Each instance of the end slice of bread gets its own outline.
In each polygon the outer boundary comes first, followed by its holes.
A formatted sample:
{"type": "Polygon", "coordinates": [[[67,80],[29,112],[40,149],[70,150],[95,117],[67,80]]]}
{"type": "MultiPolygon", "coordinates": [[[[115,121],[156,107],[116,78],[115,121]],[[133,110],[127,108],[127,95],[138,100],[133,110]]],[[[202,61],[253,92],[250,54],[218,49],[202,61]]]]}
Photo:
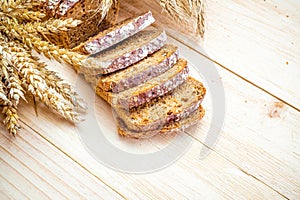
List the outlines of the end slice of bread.
{"type": "Polygon", "coordinates": [[[155,20],[150,11],[138,17],[127,19],[125,20],[120,22],[114,26],[108,29],[101,32],[95,36],[90,38],[89,40],[81,44],[73,49],[74,51],[78,51],[85,54],[93,54],[97,53],[114,45],[122,41],[131,36],[144,29],[153,23],[155,20]]]}
{"type": "Polygon", "coordinates": [[[166,44],[159,50],[146,58],[135,64],[127,68],[105,76],[100,75],[98,79],[98,86],[105,91],[111,91],[114,93],[118,93],[141,84],[163,73],[172,67],[178,60],[178,47],[170,44],[166,44]]]}
{"type": "Polygon", "coordinates": [[[60,0],[62,1],[54,0],[48,0],[49,2],[45,5],[52,5],[50,10],[50,6],[46,7],[47,12],[49,16],[47,17],[52,17],[60,19],[64,19],[71,18],[83,21],[75,27],[71,27],[65,30],[62,30],[56,33],[46,33],[43,35],[46,39],[59,46],[68,49],[73,48],[77,46],[81,43],[85,41],[89,38],[102,31],[114,25],[116,21],[118,15],[119,7],[119,0],[113,0],[107,15],[103,19],[102,13],[99,9],[100,4],[103,0],[60,0]]]}
{"type": "Polygon", "coordinates": [[[82,73],[92,75],[102,74],[106,74],[111,73],[118,70],[123,69],[143,59],[149,55],[160,49],[165,43],[167,39],[166,33],[163,30],[144,30],[113,46],[99,53],[89,56],[81,70],[82,73]]]}
{"type": "Polygon", "coordinates": [[[175,121],[175,122],[187,117],[199,107],[206,93],[206,90],[202,83],[191,77],[187,77],[189,78],[182,84],[177,87],[169,93],[161,97],[153,99],[153,100],[141,106],[130,109],[126,109],[114,108],[116,113],[122,120],[125,124],[128,129],[139,132],[155,130],[159,130],[165,125],[175,121]]]}
{"type": "Polygon", "coordinates": [[[138,106],[150,101],[155,98],[163,95],[172,90],[185,81],[188,75],[189,70],[187,65],[187,61],[183,59],[179,59],[179,61],[170,69],[164,73],[142,84],[135,87],[130,88],[119,93],[114,93],[105,91],[98,87],[97,86],[96,93],[103,98],[114,107],[119,107],[127,109],[138,106]]]}
{"type": "Polygon", "coordinates": [[[129,137],[131,138],[142,139],[149,138],[158,134],[173,134],[182,132],[186,129],[194,125],[202,119],[205,114],[205,111],[201,105],[198,109],[191,113],[188,117],[184,118],[179,121],[175,121],[168,124],[165,124],[161,129],[148,131],[139,131],[141,132],[131,130],[127,127],[125,123],[119,118],[117,118],[118,133],[123,136],[129,137]]]}

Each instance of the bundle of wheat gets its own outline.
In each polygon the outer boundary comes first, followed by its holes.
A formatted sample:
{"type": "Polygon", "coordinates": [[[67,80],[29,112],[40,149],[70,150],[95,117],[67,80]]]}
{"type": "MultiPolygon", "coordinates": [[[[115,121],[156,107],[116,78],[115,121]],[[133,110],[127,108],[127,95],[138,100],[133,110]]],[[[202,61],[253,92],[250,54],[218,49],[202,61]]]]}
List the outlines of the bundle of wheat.
{"type": "Polygon", "coordinates": [[[78,25],[80,21],[69,18],[64,20],[55,19],[43,20],[46,15],[42,12],[35,10],[42,3],[36,0],[4,0],[0,2],[0,99],[0,107],[4,118],[3,123],[12,135],[16,135],[20,127],[18,113],[18,106],[21,99],[25,100],[29,98],[34,98],[41,101],[49,108],[54,110],[67,119],[74,121],[80,120],[78,110],[82,110],[86,109],[84,102],[77,94],[72,87],[62,79],[54,72],[50,70],[36,57],[32,55],[32,50],[42,53],[47,57],[55,59],[60,62],[65,62],[71,64],[76,68],[78,68],[85,56],[58,47],[44,40],[42,36],[44,33],[67,29],[78,25]]]}

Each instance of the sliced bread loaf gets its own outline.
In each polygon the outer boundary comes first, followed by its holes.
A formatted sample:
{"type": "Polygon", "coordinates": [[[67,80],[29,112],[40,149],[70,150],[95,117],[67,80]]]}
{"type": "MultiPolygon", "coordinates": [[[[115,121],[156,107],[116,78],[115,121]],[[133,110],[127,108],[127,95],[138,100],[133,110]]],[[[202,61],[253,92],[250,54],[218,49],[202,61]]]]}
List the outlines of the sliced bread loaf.
{"type": "Polygon", "coordinates": [[[174,121],[164,125],[161,129],[148,131],[143,131],[139,132],[137,131],[133,131],[127,128],[126,124],[119,118],[117,118],[118,133],[123,136],[139,139],[142,138],[148,138],[154,136],[158,134],[173,134],[183,132],[183,131],[191,126],[196,124],[201,119],[202,119],[205,114],[205,110],[201,106],[193,112],[187,117],[182,119],[179,121],[174,121]]]}
{"type": "Polygon", "coordinates": [[[94,54],[110,47],[111,46],[120,42],[131,36],[144,29],[148,26],[152,24],[155,20],[153,17],[151,12],[150,11],[138,17],[137,17],[124,20],[112,27],[108,29],[101,32],[95,36],[90,38],[90,39],[83,43],[73,49],[74,51],[78,51],[85,54],[94,54]]]}
{"type": "Polygon", "coordinates": [[[112,47],[101,52],[90,56],[89,57],[84,64],[81,69],[83,74],[95,75],[100,74],[107,74],[127,67],[139,61],[158,50],[165,44],[167,37],[164,31],[160,30],[152,29],[154,30],[144,30],[113,46],[112,47]]]}
{"type": "Polygon", "coordinates": [[[105,91],[111,91],[117,93],[144,83],[149,80],[163,73],[172,67],[178,60],[178,47],[170,44],[166,44],[159,50],[137,63],[127,68],[105,76],[98,76],[98,86],[105,91]]]}
{"type": "Polygon", "coordinates": [[[191,77],[187,77],[189,78],[182,84],[166,95],[159,98],[156,98],[144,105],[130,109],[126,109],[114,108],[115,111],[119,118],[121,118],[127,128],[133,131],[142,132],[148,131],[159,130],[164,126],[174,121],[179,121],[184,118],[188,116],[198,108],[202,101],[205,95],[206,91],[202,83],[191,77]]]}
{"type": "Polygon", "coordinates": [[[114,107],[119,107],[127,109],[138,106],[150,101],[152,99],[163,95],[172,90],[185,81],[188,75],[188,70],[187,61],[182,59],[178,59],[180,60],[170,69],[164,73],[140,85],[130,88],[119,93],[114,93],[105,91],[98,87],[97,86],[96,93],[103,98],[114,107]]]}

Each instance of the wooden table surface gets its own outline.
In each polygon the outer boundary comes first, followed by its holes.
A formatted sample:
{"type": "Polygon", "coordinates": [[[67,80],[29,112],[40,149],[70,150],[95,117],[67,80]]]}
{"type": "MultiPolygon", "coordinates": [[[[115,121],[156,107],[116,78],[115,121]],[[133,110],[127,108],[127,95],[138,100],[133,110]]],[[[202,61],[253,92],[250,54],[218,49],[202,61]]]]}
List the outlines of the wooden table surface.
{"type": "MultiPolygon", "coordinates": [[[[63,120],[40,104],[38,106],[38,116],[36,116],[31,102],[20,104],[20,111],[22,130],[16,138],[11,137],[0,125],[0,199],[203,199],[300,199],[300,44],[300,0],[256,0],[250,1],[228,0],[207,0],[206,27],[205,38],[199,45],[173,31],[176,30],[187,31],[168,19],[153,1],[121,1],[120,19],[137,14],[142,10],[151,9],[158,20],[156,26],[163,27],[169,31],[170,41],[178,45],[181,52],[187,56],[195,55],[200,63],[205,63],[217,69],[223,84],[225,92],[226,117],[216,145],[206,144],[206,133],[211,124],[211,114],[216,113],[210,106],[211,98],[208,94],[204,103],[207,113],[194,134],[186,133],[194,142],[184,155],[172,165],[156,172],[136,175],[120,172],[107,167],[98,162],[87,151],[79,137],[77,126],[63,120]],[[203,159],[199,159],[199,152],[204,147],[211,152],[203,159]]],[[[172,137],[160,137],[144,141],[135,140],[129,142],[113,134],[121,148],[132,146],[132,151],[142,150],[146,147],[158,150],[172,140],[172,137]]],[[[57,71],[73,84],[78,80],[74,70],[69,66],[59,64],[53,61],[48,63],[50,67],[57,71]]],[[[104,116],[106,126],[115,126],[108,108],[101,99],[97,98],[96,102],[102,110],[97,114],[104,116]]]]}

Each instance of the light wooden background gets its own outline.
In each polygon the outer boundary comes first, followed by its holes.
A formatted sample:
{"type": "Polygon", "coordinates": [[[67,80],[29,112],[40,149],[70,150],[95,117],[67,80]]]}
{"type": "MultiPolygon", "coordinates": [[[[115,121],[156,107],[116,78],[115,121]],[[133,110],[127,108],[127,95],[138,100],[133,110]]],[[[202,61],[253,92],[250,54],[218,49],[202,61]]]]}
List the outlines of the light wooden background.
{"type": "MultiPolygon", "coordinates": [[[[223,83],[226,96],[226,118],[217,146],[208,146],[204,143],[206,135],[204,134],[210,126],[210,118],[209,95],[206,101],[207,114],[197,128],[197,132],[191,136],[194,141],[187,153],[173,165],[155,173],[140,175],[132,175],[114,171],[98,163],[86,150],[81,143],[75,126],[61,119],[40,104],[37,117],[31,105],[23,103],[20,107],[22,130],[16,138],[9,136],[1,125],[0,130],[0,199],[201,199],[300,199],[300,74],[300,1],[296,0],[257,0],[249,1],[227,0],[207,0],[207,27],[205,39],[197,44],[190,39],[192,34],[189,28],[184,29],[166,17],[158,8],[158,4],[145,0],[121,1],[120,19],[151,9],[158,21],[155,26],[166,28],[173,37],[170,40],[179,46],[184,55],[198,54],[199,62],[216,65],[223,83]],[[199,160],[199,150],[205,146],[212,151],[204,160],[199,160]]],[[[123,149],[131,145],[133,150],[144,147],[158,149],[172,140],[172,136],[152,139],[148,141],[128,141],[118,137],[117,142],[123,149]]],[[[53,62],[48,62],[51,68],[60,72],[63,77],[73,83],[78,82],[75,72],[69,67],[53,62]]],[[[109,112],[108,106],[100,99],[95,99],[101,110],[109,112]]],[[[110,126],[114,126],[113,120],[108,122],[110,126]]]]}

